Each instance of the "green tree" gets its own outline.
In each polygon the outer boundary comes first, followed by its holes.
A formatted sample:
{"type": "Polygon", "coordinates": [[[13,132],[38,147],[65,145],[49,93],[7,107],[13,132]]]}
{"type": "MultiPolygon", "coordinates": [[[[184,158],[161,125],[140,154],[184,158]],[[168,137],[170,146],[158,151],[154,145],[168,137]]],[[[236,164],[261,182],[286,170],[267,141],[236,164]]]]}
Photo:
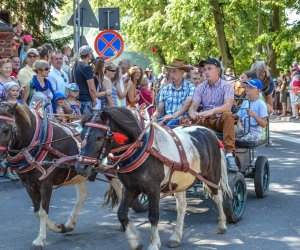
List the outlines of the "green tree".
{"type": "Polygon", "coordinates": [[[19,20],[23,23],[26,28],[40,44],[48,41],[57,45],[58,44],[64,43],[72,37],[66,37],[52,41],[47,34],[44,34],[43,29],[43,25],[50,26],[52,30],[59,30],[63,28],[62,26],[57,24],[56,21],[57,21],[53,13],[61,9],[65,4],[65,0],[46,0],[48,1],[40,0],[2,0],[0,4],[0,9],[10,10],[11,16],[11,23],[15,22],[19,20]]]}

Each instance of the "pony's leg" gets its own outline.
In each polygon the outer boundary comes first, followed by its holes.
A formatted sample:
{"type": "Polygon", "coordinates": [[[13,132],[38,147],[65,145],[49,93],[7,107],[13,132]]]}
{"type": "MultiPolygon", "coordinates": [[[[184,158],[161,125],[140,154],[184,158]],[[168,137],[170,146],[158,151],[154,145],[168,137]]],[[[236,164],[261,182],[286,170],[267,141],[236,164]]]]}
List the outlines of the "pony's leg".
{"type": "Polygon", "coordinates": [[[47,222],[47,228],[52,231],[55,232],[60,233],[64,233],[72,231],[75,227],[76,226],[77,218],[80,212],[80,210],[87,196],[88,192],[85,182],[82,182],[75,185],[76,189],[76,197],[77,195],[76,203],[69,217],[67,223],[63,224],[56,223],[48,219],[47,222]]]}
{"type": "Polygon", "coordinates": [[[186,197],[186,191],[182,192],[179,192],[174,194],[176,199],[177,213],[177,220],[176,225],[174,231],[169,240],[168,246],[173,248],[179,246],[181,242],[183,231],[184,219],[186,211],[187,204],[186,197]]]}
{"type": "Polygon", "coordinates": [[[40,222],[40,226],[39,233],[37,237],[33,242],[32,244],[35,246],[43,247],[45,245],[46,237],[46,228],[48,217],[49,207],[52,191],[52,185],[46,184],[44,186],[43,184],[40,190],[41,198],[41,204],[38,212],[37,213],[38,218],[39,216],[40,222]]]}
{"type": "Polygon", "coordinates": [[[80,212],[80,210],[88,194],[88,190],[86,184],[86,182],[82,182],[75,185],[76,187],[76,197],[77,195],[76,203],[70,215],[68,221],[64,224],[66,232],[72,231],[76,225],[77,219],[80,212]]]}
{"type": "Polygon", "coordinates": [[[126,236],[131,249],[138,250],[138,249],[142,249],[143,247],[144,246],[139,243],[139,235],[137,230],[135,226],[129,220],[128,216],[129,208],[134,200],[138,197],[139,193],[130,191],[125,187],[124,186],[123,191],[121,203],[118,210],[118,217],[120,222],[122,226],[125,231],[126,236]]]}
{"type": "Polygon", "coordinates": [[[224,212],[222,202],[223,204],[223,195],[221,189],[220,191],[219,189],[217,194],[212,196],[212,198],[216,204],[217,205],[218,213],[218,228],[217,232],[218,234],[222,234],[226,233],[227,229],[226,224],[226,217],[224,212]]]}
{"type": "Polygon", "coordinates": [[[148,250],[156,250],[160,249],[161,245],[161,243],[158,228],[159,216],[159,212],[160,192],[160,188],[158,184],[158,188],[148,191],[147,194],[149,201],[149,207],[148,218],[151,224],[151,242],[149,246],[148,245],[148,250]]]}

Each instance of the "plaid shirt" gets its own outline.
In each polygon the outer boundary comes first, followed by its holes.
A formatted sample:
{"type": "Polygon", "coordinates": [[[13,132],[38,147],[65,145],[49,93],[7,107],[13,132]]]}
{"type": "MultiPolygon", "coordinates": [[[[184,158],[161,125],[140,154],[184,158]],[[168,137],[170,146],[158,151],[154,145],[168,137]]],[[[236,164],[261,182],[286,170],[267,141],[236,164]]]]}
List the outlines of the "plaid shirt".
{"type": "Polygon", "coordinates": [[[184,80],[180,88],[176,89],[173,83],[171,83],[162,88],[160,95],[159,102],[164,102],[164,107],[166,116],[167,115],[171,115],[181,109],[184,105],[185,100],[189,97],[193,97],[195,87],[196,86],[188,81],[184,80]]]}
{"type": "Polygon", "coordinates": [[[204,111],[212,109],[216,107],[222,106],[224,103],[225,99],[230,99],[234,100],[234,90],[233,85],[227,82],[227,81],[220,78],[216,84],[212,85],[209,84],[208,81],[205,81],[196,87],[193,98],[193,101],[195,101],[199,104],[203,104],[203,109],[204,111]]]}

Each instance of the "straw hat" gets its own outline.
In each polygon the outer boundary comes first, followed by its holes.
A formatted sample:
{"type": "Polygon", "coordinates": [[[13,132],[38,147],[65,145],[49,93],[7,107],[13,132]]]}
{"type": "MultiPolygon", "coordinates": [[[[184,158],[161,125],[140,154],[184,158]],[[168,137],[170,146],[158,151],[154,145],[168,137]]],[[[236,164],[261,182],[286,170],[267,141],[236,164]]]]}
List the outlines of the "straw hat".
{"type": "Polygon", "coordinates": [[[189,71],[190,69],[190,67],[189,66],[184,64],[183,60],[178,59],[174,59],[170,64],[171,65],[166,66],[166,68],[171,69],[181,69],[185,71],[189,71]]]}

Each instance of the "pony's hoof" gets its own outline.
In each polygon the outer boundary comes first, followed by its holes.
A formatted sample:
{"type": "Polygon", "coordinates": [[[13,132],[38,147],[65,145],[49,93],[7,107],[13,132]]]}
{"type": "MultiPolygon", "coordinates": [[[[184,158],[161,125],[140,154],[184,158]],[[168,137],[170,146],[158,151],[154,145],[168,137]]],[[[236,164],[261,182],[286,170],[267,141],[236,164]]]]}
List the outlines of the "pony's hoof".
{"type": "Polygon", "coordinates": [[[45,248],[42,246],[34,246],[34,245],[29,249],[32,250],[42,250],[45,248]]]}
{"type": "Polygon", "coordinates": [[[176,248],[176,247],[180,246],[180,242],[174,240],[170,240],[168,243],[168,247],[172,248],[176,248]]]}
{"type": "Polygon", "coordinates": [[[142,250],[143,248],[143,244],[140,244],[135,248],[132,250],[142,250]]]}
{"type": "Polygon", "coordinates": [[[225,234],[227,230],[227,228],[222,228],[218,227],[217,234],[225,234]]]}

